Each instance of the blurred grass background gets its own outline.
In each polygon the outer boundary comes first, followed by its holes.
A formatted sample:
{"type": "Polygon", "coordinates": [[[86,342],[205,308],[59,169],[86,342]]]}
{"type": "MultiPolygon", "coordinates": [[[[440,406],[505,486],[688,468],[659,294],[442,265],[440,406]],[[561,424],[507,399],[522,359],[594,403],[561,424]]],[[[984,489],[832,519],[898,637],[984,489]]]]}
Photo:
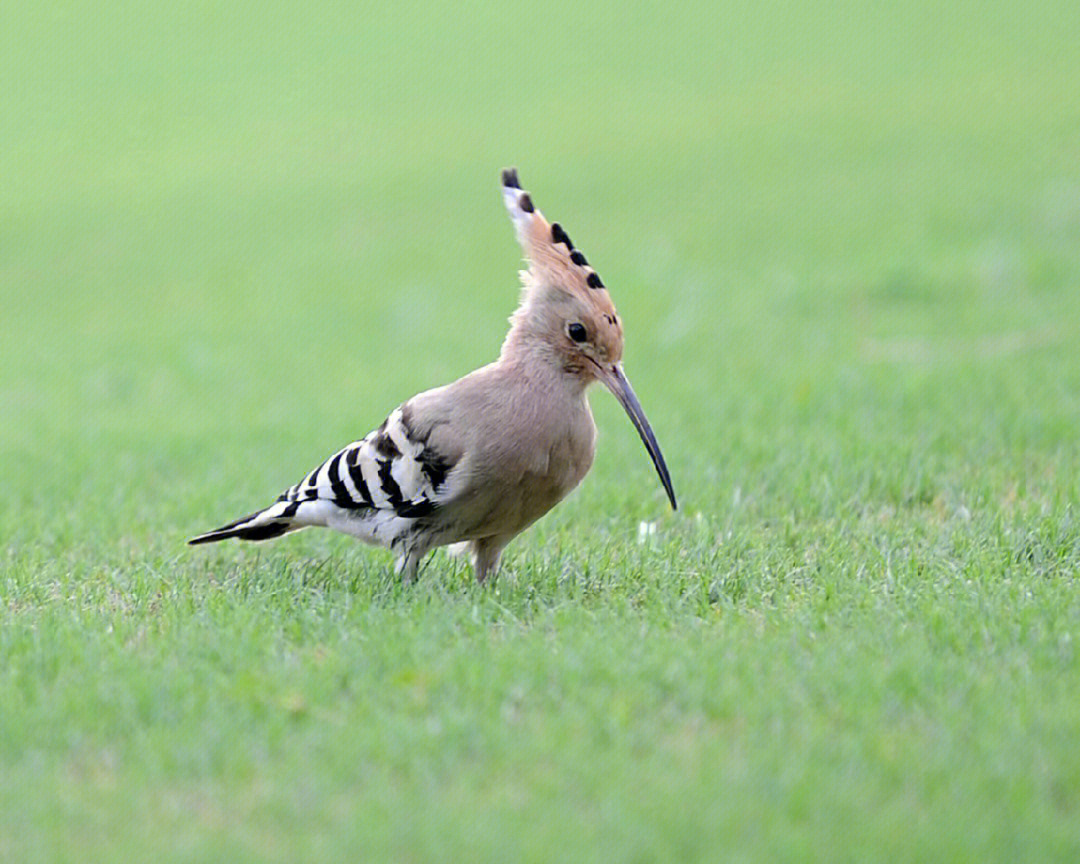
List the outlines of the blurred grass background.
{"type": "Polygon", "coordinates": [[[915,3],[455,4],[9,4],[0,11],[0,520],[4,541],[0,642],[0,856],[14,860],[518,858],[536,860],[1074,858],[1080,845],[1077,492],[1080,292],[1080,7],[1068,2],[915,3]],[[626,365],[669,459],[682,509],[672,516],[632,428],[605,393],[593,398],[601,435],[596,467],[579,492],[512,547],[496,590],[475,590],[464,567],[438,554],[413,591],[394,585],[388,555],[327,534],[303,534],[269,546],[187,550],[185,538],[257,506],[418,390],[448,381],[495,357],[517,296],[518,251],[498,197],[498,169],[513,163],[547,216],[561,220],[609,285],[627,327],[626,365]],[[641,520],[659,522],[654,540],[636,542],[641,520]]]}

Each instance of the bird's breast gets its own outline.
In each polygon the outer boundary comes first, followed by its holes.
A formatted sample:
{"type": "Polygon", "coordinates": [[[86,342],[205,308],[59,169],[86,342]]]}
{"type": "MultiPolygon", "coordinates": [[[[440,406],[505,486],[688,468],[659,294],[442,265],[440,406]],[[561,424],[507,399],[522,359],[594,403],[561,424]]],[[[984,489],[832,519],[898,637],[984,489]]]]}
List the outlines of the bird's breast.
{"type": "Polygon", "coordinates": [[[544,515],[580,483],[592,465],[595,449],[595,426],[586,404],[584,410],[564,416],[561,423],[548,418],[544,427],[537,425],[521,444],[516,466],[497,485],[504,489],[496,505],[509,531],[519,531],[544,515]]]}
{"type": "Polygon", "coordinates": [[[455,540],[487,536],[516,534],[545,514],[579,484],[592,465],[597,430],[583,392],[564,387],[560,381],[548,382],[508,376],[496,380],[500,386],[491,386],[469,396],[468,410],[462,410],[458,426],[468,434],[464,457],[448,477],[448,486],[455,491],[439,512],[441,520],[454,527],[455,540]]]}

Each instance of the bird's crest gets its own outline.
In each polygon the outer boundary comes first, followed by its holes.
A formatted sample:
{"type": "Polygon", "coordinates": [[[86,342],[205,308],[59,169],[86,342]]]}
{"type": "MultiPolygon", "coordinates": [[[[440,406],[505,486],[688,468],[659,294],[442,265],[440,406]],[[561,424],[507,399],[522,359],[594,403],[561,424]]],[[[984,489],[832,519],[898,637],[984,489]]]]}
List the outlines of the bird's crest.
{"type": "Polygon", "coordinates": [[[502,186],[503,198],[529,266],[529,270],[520,272],[526,290],[538,285],[545,285],[583,296],[600,306],[610,306],[610,300],[603,282],[580,250],[576,249],[566,232],[557,222],[549,224],[528,193],[521,188],[516,168],[502,170],[502,186]]]}

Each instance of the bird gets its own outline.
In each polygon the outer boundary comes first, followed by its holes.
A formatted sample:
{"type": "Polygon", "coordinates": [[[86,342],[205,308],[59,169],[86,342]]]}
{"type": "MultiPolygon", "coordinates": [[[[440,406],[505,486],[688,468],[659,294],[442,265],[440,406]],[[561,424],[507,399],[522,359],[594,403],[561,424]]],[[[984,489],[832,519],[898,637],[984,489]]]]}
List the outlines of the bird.
{"type": "Polygon", "coordinates": [[[452,545],[469,550],[478,583],[494,578],[505,546],[575,489],[592,466],[597,431],[585,392],[596,381],[606,386],[624,408],[648,452],[673,510],[678,506],[666,462],[640,402],[623,370],[623,325],[604,283],[558,222],[549,223],[520,184],[516,168],[501,171],[502,196],[524,254],[520,301],[496,360],[447,385],[424,391],[396,407],[376,429],[332,455],[265,508],[187,541],[193,546],[233,538],[251,541],[268,540],[308,526],[323,526],[392,550],[397,556],[395,570],[407,584],[415,580],[421,563],[433,548],[452,545]]]}

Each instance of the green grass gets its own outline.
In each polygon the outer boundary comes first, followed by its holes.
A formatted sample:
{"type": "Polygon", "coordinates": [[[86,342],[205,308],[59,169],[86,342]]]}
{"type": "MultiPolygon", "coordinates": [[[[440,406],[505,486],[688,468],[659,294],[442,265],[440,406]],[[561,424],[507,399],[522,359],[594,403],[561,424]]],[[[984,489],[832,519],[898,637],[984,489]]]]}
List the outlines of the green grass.
{"type": "Polygon", "coordinates": [[[670,860],[1076,860],[1080,853],[1080,125],[1080,5],[1016,3],[837,3],[414,6],[183,4],[11,4],[0,15],[0,515],[0,859],[13,861],[670,860]],[[498,197],[497,169],[515,163],[540,206],[564,224],[610,286],[627,328],[627,368],[666,452],[682,507],[672,515],[634,431],[606,392],[593,396],[601,437],[596,466],[579,491],[510,547],[495,588],[476,588],[464,563],[437,553],[412,589],[394,582],[389,553],[311,531],[270,544],[187,549],[184,539],[263,503],[407,397],[494,358],[517,296],[518,252],[498,197]],[[656,534],[639,543],[639,522],[656,521],[656,534]]]}

